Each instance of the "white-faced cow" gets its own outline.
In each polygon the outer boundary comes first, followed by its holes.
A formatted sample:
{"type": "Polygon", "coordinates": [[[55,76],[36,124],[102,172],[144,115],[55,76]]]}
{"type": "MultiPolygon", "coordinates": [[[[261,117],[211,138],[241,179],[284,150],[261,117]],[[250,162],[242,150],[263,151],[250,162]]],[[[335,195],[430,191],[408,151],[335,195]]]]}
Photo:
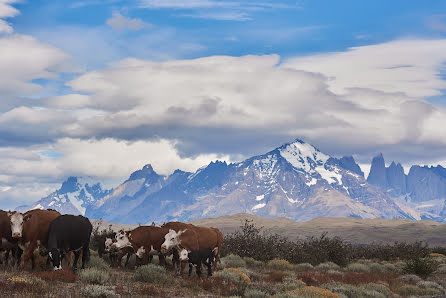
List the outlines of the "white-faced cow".
{"type": "Polygon", "coordinates": [[[32,263],[32,270],[35,266],[34,254],[33,253],[36,248],[40,245],[47,247],[48,235],[49,227],[51,223],[56,217],[60,216],[60,213],[54,210],[46,210],[34,209],[36,210],[31,210],[23,214],[19,212],[8,212],[8,216],[11,224],[12,237],[18,239],[20,248],[24,251],[24,268],[26,269],[30,258],[32,263]]]}
{"type": "MultiPolygon", "coordinates": [[[[213,263],[214,271],[216,268],[216,264],[219,259],[223,239],[223,235],[218,229],[205,227],[201,227],[179,222],[170,222],[161,226],[169,229],[169,233],[165,234],[165,240],[161,247],[162,252],[175,249],[180,253],[182,249],[186,249],[187,251],[191,251],[210,248],[210,249],[215,251],[216,259],[213,263]]],[[[183,261],[179,272],[183,272],[184,265],[183,261]]]]}
{"type": "MultiPolygon", "coordinates": [[[[18,241],[12,237],[11,224],[7,212],[0,210],[0,251],[5,251],[5,256],[4,260],[6,264],[8,263],[10,254],[11,252],[17,264],[19,264],[22,251],[18,246],[18,241]]],[[[2,261],[0,258],[0,264],[2,261]]]]}
{"type": "Polygon", "coordinates": [[[89,246],[91,234],[93,228],[88,218],[84,217],[80,215],[76,216],[72,215],[61,215],[51,222],[48,234],[48,244],[49,256],[53,264],[54,270],[62,269],[61,262],[62,257],[67,253],[71,251],[74,253],[75,258],[73,264],[73,271],[77,271],[77,263],[82,249],[82,268],[84,268],[89,259],[89,246]]]}
{"type": "Polygon", "coordinates": [[[131,247],[135,252],[137,257],[137,261],[138,265],[150,262],[155,254],[159,256],[160,265],[165,265],[165,255],[161,253],[161,246],[164,241],[164,236],[168,233],[169,229],[153,226],[141,226],[129,232],[120,231],[116,236],[116,242],[111,245],[119,249],[122,249],[126,247],[131,247]]]}

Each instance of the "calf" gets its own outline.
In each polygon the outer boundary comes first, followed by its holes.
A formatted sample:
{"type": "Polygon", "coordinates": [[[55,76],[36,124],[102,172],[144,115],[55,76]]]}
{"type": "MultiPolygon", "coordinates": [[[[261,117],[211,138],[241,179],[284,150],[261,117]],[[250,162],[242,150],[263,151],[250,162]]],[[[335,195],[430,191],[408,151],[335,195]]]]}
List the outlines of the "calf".
{"type": "MultiPolygon", "coordinates": [[[[11,251],[18,265],[19,264],[22,251],[18,246],[18,243],[16,239],[13,240],[10,220],[6,211],[0,210],[0,251],[4,251],[4,260],[7,265],[11,251]]],[[[2,259],[0,257],[0,263],[2,263],[2,259]]]]}
{"type": "Polygon", "coordinates": [[[55,271],[56,270],[62,269],[61,264],[61,259],[63,255],[71,251],[74,253],[73,271],[77,271],[77,264],[80,254],[81,249],[82,251],[82,270],[89,259],[89,246],[92,229],[92,226],[90,222],[87,218],[80,215],[79,216],[69,215],[61,215],[51,222],[48,234],[48,243],[49,255],[55,271]]]}
{"type": "Polygon", "coordinates": [[[202,264],[206,265],[208,269],[208,277],[212,275],[212,264],[215,259],[215,249],[213,250],[210,248],[203,249],[190,251],[185,250],[187,249],[182,249],[180,253],[180,260],[185,261],[187,258],[189,265],[189,276],[191,276],[193,266],[195,266],[197,275],[201,278],[201,270],[202,264]],[[187,253],[187,257],[186,256],[187,253]]]}

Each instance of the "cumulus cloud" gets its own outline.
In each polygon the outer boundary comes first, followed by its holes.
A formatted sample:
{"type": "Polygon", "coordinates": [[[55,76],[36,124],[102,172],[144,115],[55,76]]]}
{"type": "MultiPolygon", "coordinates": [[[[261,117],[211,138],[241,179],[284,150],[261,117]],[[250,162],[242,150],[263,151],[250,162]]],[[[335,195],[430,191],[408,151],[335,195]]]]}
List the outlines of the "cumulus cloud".
{"type": "Polygon", "coordinates": [[[1,51],[0,60],[0,92],[3,96],[12,94],[19,95],[28,95],[37,92],[41,90],[41,86],[30,81],[36,79],[47,79],[56,78],[60,72],[67,72],[75,70],[69,62],[70,56],[66,53],[55,47],[41,42],[30,36],[16,34],[0,37],[0,47],[1,51]]]}
{"type": "Polygon", "coordinates": [[[14,31],[12,27],[9,23],[3,19],[7,18],[14,17],[19,14],[19,11],[13,7],[12,8],[12,4],[19,2],[16,0],[0,0],[0,34],[10,34],[14,31]]]}
{"type": "Polygon", "coordinates": [[[220,159],[229,161],[229,157],[215,154],[201,155],[191,158],[181,158],[175,148],[175,141],[160,139],[148,142],[144,141],[129,142],[110,139],[96,140],[92,139],[86,140],[63,138],[54,143],[32,146],[25,148],[15,147],[0,148],[0,204],[5,197],[13,197],[21,204],[32,202],[55,190],[60,185],[52,181],[60,181],[70,175],[88,177],[93,181],[102,181],[106,187],[113,187],[124,181],[134,171],[141,168],[147,163],[151,163],[155,171],[162,174],[169,174],[178,168],[188,171],[193,171],[212,160],[220,159]],[[17,187],[21,187],[26,184],[27,190],[18,191],[17,187]],[[22,199],[15,195],[22,193],[22,199]],[[37,188],[38,184],[42,189],[37,188]]]}
{"type": "Polygon", "coordinates": [[[112,17],[107,20],[106,23],[116,31],[121,32],[125,30],[131,30],[135,31],[143,29],[149,29],[153,26],[150,24],[145,22],[140,19],[136,18],[128,18],[124,16],[120,13],[118,12],[114,12],[112,17]]]}
{"type": "Polygon", "coordinates": [[[426,97],[440,95],[442,89],[446,89],[446,82],[438,75],[445,66],[446,60],[446,40],[441,38],[436,40],[400,40],[381,44],[350,48],[347,52],[331,53],[291,59],[286,62],[285,66],[297,69],[320,73],[330,78],[329,83],[331,91],[338,93],[345,93],[348,88],[365,88],[387,92],[401,92],[413,97],[426,97]]]}

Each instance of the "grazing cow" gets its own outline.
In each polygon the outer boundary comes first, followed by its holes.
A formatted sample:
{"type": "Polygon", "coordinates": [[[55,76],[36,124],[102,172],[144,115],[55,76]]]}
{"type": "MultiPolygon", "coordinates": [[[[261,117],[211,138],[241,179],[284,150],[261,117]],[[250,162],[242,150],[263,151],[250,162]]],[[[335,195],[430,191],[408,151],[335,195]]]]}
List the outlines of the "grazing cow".
{"type": "MultiPolygon", "coordinates": [[[[170,222],[161,226],[169,229],[169,233],[165,234],[165,240],[161,248],[163,252],[174,248],[179,252],[183,248],[189,251],[211,248],[212,249],[217,248],[215,252],[216,260],[219,260],[219,258],[223,237],[221,233],[218,229],[212,228],[195,226],[195,225],[178,222],[170,222]]],[[[216,261],[213,261],[214,271],[216,268],[216,261]]],[[[183,263],[180,270],[181,273],[183,270],[183,263]]]]}
{"type": "Polygon", "coordinates": [[[126,247],[131,247],[136,254],[137,258],[138,264],[144,263],[144,259],[148,256],[148,263],[152,260],[154,254],[159,256],[160,265],[165,265],[165,255],[161,253],[161,246],[164,241],[164,237],[169,231],[168,229],[154,226],[140,226],[129,232],[120,231],[116,236],[116,242],[112,245],[118,249],[122,249],[126,247]]]}
{"type": "Polygon", "coordinates": [[[218,248],[211,249],[210,247],[205,249],[196,250],[190,251],[185,250],[187,249],[182,249],[180,253],[180,261],[188,261],[189,265],[189,276],[191,276],[193,266],[195,266],[197,275],[201,278],[201,270],[202,264],[206,265],[208,269],[208,277],[212,276],[212,264],[215,260],[215,252],[218,248]]]}
{"type": "MultiPolygon", "coordinates": [[[[12,252],[12,254],[18,265],[19,264],[22,251],[18,246],[18,241],[12,237],[12,233],[10,220],[6,212],[0,209],[0,250],[5,252],[4,256],[5,256],[4,260],[6,264],[8,264],[9,258],[10,253],[12,252]]],[[[0,258],[0,264],[2,261],[0,258]]]]}
{"type": "Polygon", "coordinates": [[[61,259],[63,255],[71,251],[74,253],[75,258],[73,264],[73,271],[77,271],[77,263],[82,249],[82,270],[89,259],[89,248],[91,233],[93,229],[89,219],[80,215],[76,216],[72,215],[61,215],[51,222],[48,234],[48,244],[49,256],[53,264],[54,270],[62,269],[61,264],[61,259]]]}
{"type": "Polygon", "coordinates": [[[47,248],[48,237],[48,233],[51,222],[61,214],[54,210],[46,210],[34,209],[36,210],[31,210],[23,214],[19,212],[8,212],[11,224],[11,229],[13,238],[19,239],[19,247],[26,252],[24,252],[24,268],[26,269],[30,258],[31,260],[31,268],[34,269],[35,265],[34,255],[33,252],[40,244],[47,248]]]}

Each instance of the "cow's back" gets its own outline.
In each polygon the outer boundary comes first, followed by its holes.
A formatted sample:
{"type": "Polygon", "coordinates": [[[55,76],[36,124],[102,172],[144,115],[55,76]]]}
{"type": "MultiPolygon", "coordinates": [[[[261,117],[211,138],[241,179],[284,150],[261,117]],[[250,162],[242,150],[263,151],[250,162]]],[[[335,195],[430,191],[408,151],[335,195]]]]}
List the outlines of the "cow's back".
{"type": "Polygon", "coordinates": [[[212,228],[196,226],[192,224],[183,223],[179,222],[169,222],[162,226],[176,231],[180,231],[187,230],[180,237],[182,240],[183,247],[188,244],[191,246],[186,248],[194,250],[198,249],[213,248],[218,246],[218,236],[215,230],[212,228]]]}
{"type": "Polygon", "coordinates": [[[75,249],[79,248],[86,243],[90,241],[91,233],[93,228],[90,221],[87,218],[80,215],[76,216],[72,215],[61,215],[52,221],[49,228],[49,243],[48,243],[51,247],[58,246],[62,243],[65,245],[74,246],[69,249],[75,249]]]}
{"type": "Polygon", "coordinates": [[[25,213],[25,216],[31,214],[32,216],[24,223],[23,232],[23,242],[35,241],[39,240],[42,245],[46,246],[48,239],[48,233],[51,222],[62,214],[54,210],[41,210],[37,209],[35,210],[31,210],[25,213]]]}
{"type": "Polygon", "coordinates": [[[164,241],[164,237],[169,231],[169,229],[164,227],[146,226],[141,226],[136,228],[129,233],[129,237],[132,244],[138,247],[143,246],[148,247],[152,247],[159,252],[164,241]]]}

